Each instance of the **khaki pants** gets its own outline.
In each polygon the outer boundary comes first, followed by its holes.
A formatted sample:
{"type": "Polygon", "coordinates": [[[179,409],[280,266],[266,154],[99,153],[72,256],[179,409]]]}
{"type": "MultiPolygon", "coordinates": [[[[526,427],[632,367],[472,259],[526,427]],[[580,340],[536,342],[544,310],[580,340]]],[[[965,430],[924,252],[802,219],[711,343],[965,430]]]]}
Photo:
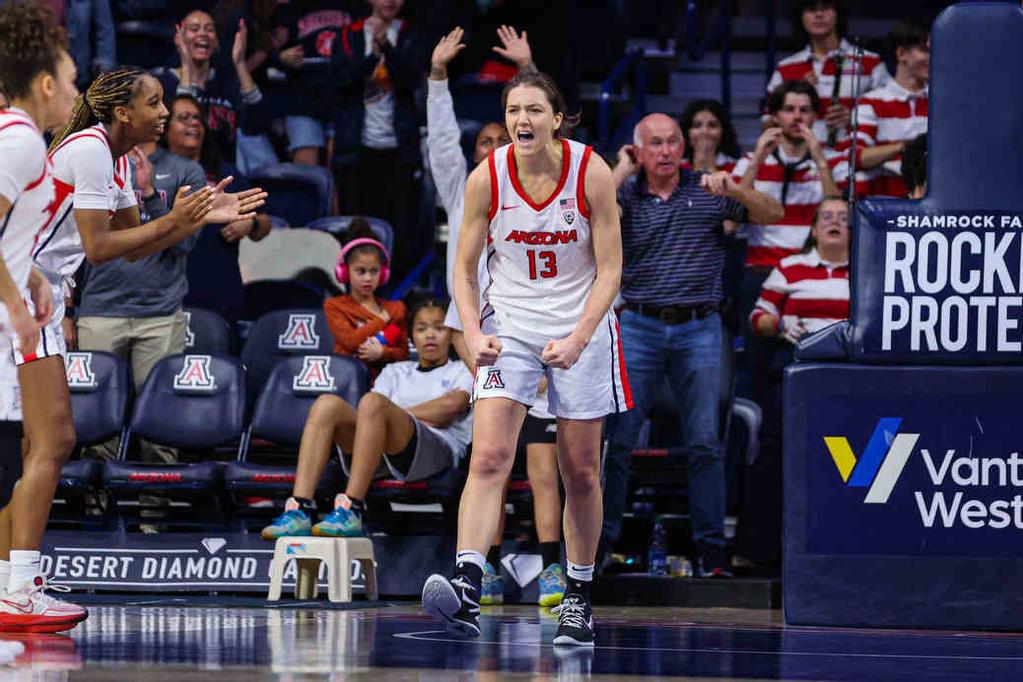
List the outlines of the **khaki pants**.
{"type": "MultiPolygon", "coordinates": [[[[171,315],[139,318],[123,318],[92,316],[82,317],[77,322],[79,349],[111,352],[125,360],[131,367],[137,396],[152,368],[161,358],[184,351],[187,328],[187,319],[183,311],[179,310],[171,315]]],[[[175,449],[147,444],[143,448],[143,460],[148,461],[170,463],[177,462],[177,453],[175,449]]],[[[98,446],[94,454],[109,460],[117,443],[98,446]]]]}

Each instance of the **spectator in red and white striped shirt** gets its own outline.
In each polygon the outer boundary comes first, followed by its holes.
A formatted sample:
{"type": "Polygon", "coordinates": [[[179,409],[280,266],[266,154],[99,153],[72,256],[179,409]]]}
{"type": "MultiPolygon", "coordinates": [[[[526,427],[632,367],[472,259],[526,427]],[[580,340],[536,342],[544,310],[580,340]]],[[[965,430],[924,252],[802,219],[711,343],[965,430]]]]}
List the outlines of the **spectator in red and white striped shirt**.
{"type": "MultiPolygon", "coordinates": [[[[929,63],[930,53],[929,33],[925,27],[909,21],[898,24],[892,32],[891,38],[897,63],[895,77],[885,85],[868,93],[861,101],[858,110],[857,133],[860,142],[866,146],[906,142],[927,131],[929,63]]],[[[907,190],[901,178],[901,157],[896,156],[875,173],[871,185],[871,194],[902,197],[906,196],[907,190]]]]}
{"type": "MultiPolygon", "coordinates": [[[[844,3],[839,0],[801,0],[795,4],[793,15],[793,31],[808,42],[806,47],[779,62],[767,85],[768,95],[786,80],[804,80],[815,86],[820,100],[814,131],[820,140],[831,140],[830,136],[834,130],[834,146],[839,149],[847,142],[854,97],[883,86],[890,78],[884,63],[876,53],[864,51],[861,59],[854,59],[855,46],[844,38],[847,14],[844,3]],[[858,69],[859,75],[858,82],[855,73],[858,69]]],[[[765,114],[765,125],[770,125],[769,116],[765,114]]]]}
{"type": "Polygon", "coordinates": [[[762,292],[750,317],[750,324],[759,336],[778,337],[794,345],[803,334],[817,331],[837,321],[847,319],[849,308],[849,223],[848,206],[843,198],[831,197],[822,202],[818,208],[811,234],[802,253],[784,258],[764,282],[762,292]]]}
{"type": "Polygon", "coordinates": [[[782,443],[782,396],[784,369],[792,360],[795,342],[803,335],[848,317],[849,303],[849,210],[845,201],[837,197],[830,197],[821,202],[814,219],[813,230],[803,253],[785,258],[765,281],[761,296],[751,316],[751,325],[759,335],[779,338],[769,363],[765,363],[755,378],[754,396],[763,411],[759,456],[746,477],[750,484],[745,491],[736,539],[736,553],[752,560],[762,567],[776,565],[781,558],[782,443]]]}

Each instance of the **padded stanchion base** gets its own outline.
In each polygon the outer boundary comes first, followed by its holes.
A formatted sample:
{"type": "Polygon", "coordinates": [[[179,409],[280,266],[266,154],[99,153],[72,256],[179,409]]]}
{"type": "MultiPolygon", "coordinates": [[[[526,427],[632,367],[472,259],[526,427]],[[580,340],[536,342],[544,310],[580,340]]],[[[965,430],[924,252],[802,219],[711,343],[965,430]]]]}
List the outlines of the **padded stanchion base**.
{"type": "Polygon", "coordinates": [[[1023,630],[1023,464],[1019,407],[1023,398],[1023,367],[893,367],[811,364],[790,366],[785,377],[784,473],[785,491],[784,609],[788,624],[1023,630]]]}

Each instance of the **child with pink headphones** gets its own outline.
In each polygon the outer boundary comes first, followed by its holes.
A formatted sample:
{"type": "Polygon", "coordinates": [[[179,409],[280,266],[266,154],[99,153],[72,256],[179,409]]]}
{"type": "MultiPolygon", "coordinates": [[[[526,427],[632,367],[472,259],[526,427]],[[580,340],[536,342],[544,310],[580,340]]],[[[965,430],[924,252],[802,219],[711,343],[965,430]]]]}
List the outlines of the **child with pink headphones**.
{"type": "Polygon", "coordinates": [[[390,272],[390,256],[383,244],[376,240],[368,222],[364,218],[356,217],[345,234],[345,244],[339,256],[335,271],[338,281],[349,289],[347,294],[331,298],[324,303],[324,311],[335,340],[334,353],[358,357],[365,362],[374,378],[386,363],[408,359],[407,309],[402,302],[382,299],[375,295],[376,290],[387,282],[390,272]]]}

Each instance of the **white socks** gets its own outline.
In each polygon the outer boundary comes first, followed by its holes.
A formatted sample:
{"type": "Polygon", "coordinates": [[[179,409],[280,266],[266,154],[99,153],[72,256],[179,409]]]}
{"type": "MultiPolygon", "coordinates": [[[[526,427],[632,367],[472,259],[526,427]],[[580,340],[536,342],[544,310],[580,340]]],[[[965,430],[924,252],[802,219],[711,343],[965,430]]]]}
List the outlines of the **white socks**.
{"type": "Polygon", "coordinates": [[[484,570],[486,559],[482,553],[471,550],[457,551],[456,560],[456,564],[465,563],[471,564],[478,567],[482,571],[484,570]]]}
{"type": "Polygon", "coordinates": [[[40,572],[41,555],[39,551],[27,550],[10,550],[10,575],[7,586],[7,591],[12,592],[34,579],[40,572]]]}
{"type": "Polygon", "coordinates": [[[567,564],[567,576],[577,581],[592,582],[594,571],[594,564],[584,565],[575,564],[569,561],[567,564]]]}

